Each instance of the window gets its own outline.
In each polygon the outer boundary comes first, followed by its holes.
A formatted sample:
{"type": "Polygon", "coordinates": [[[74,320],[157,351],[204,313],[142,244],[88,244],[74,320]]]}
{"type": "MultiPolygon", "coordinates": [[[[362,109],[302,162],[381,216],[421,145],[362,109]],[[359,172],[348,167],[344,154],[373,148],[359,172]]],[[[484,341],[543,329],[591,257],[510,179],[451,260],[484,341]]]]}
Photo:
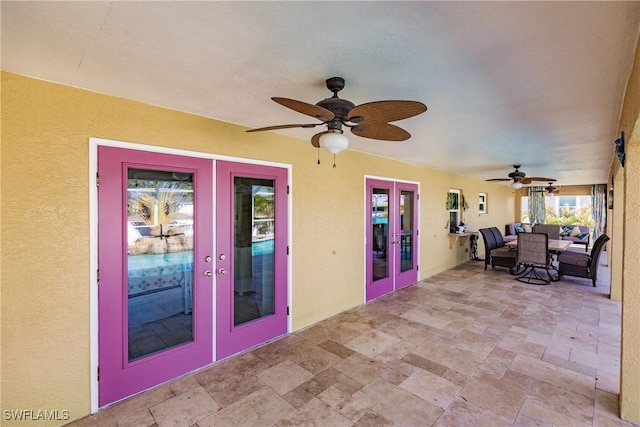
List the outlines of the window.
{"type": "Polygon", "coordinates": [[[487,194],[485,193],[479,193],[479,214],[486,214],[487,212],[487,194]]]}
{"type": "MultiPolygon", "coordinates": [[[[590,195],[573,195],[569,196],[545,196],[545,223],[566,225],[567,224],[576,224],[594,226],[594,221],[591,213],[592,207],[590,195]]],[[[528,200],[526,195],[521,198],[521,222],[530,222],[528,200]]]]}
{"type": "Polygon", "coordinates": [[[454,189],[450,189],[448,193],[447,202],[447,208],[449,212],[449,233],[456,233],[456,227],[460,224],[461,220],[460,211],[460,203],[461,197],[460,190],[454,189]]]}

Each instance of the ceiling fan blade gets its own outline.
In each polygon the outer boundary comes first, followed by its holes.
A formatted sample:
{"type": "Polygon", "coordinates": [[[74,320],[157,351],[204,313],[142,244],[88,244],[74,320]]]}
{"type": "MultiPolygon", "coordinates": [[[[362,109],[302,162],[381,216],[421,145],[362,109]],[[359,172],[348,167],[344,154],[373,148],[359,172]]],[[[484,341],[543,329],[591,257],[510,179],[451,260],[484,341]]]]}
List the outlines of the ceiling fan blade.
{"type": "Polygon", "coordinates": [[[335,114],[329,110],[319,106],[291,99],[285,98],[275,97],[270,98],[276,102],[280,104],[297,112],[316,118],[324,122],[325,122],[335,119],[335,114]]]}
{"type": "Polygon", "coordinates": [[[312,128],[322,124],[324,123],[318,123],[316,124],[296,124],[278,125],[259,128],[247,130],[246,132],[252,132],[265,131],[281,129],[294,128],[312,128]]]}
{"type": "Polygon", "coordinates": [[[427,106],[422,103],[415,101],[390,100],[366,103],[356,106],[349,111],[347,120],[357,122],[365,122],[386,123],[404,119],[415,116],[424,112],[427,110],[427,106]]]}
{"type": "Polygon", "coordinates": [[[409,139],[411,135],[403,129],[394,125],[386,123],[374,123],[369,122],[365,123],[359,123],[356,127],[351,128],[351,132],[356,135],[367,138],[380,140],[393,141],[403,141],[409,139]]]}
{"type": "Polygon", "coordinates": [[[490,182],[495,182],[508,181],[512,181],[512,179],[508,178],[495,178],[493,179],[488,179],[485,181],[490,182]]]}
{"type": "Polygon", "coordinates": [[[554,182],[557,180],[556,179],[541,177],[525,177],[521,179],[521,182],[524,184],[529,184],[534,181],[541,181],[550,182],[554,182]]]}

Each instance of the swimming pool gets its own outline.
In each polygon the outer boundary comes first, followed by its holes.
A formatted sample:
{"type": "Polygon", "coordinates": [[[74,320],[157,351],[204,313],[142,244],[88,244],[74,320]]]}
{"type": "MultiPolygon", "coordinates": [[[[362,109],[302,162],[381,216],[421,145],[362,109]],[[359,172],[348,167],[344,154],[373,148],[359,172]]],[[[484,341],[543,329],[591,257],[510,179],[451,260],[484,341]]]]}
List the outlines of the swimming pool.
{"type": "Polygon", "coordinates": [[[252,242],[252,256],[258,255],[269,254],[274,252],[274,238],[269,238],[271,239],[267,239],[255,241],[252,242]]]}

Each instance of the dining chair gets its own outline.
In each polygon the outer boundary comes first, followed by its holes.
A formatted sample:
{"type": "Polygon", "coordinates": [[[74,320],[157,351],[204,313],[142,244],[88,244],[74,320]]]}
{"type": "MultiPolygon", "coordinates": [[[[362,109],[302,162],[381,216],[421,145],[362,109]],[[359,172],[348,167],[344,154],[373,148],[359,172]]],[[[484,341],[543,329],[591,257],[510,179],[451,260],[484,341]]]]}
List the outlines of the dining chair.
{"type": "Polygon", "coordinates": [[[516,265],[516,252],[506,247],[501,233],[497,227],[495,227],[478,229],[483,238],[485,253],[485,271],[490,263],[494,269],[496,266],[507,267],[512,274],[516,265]]]}
{"type": "Polygon", "coordinates": [[[591,253],[587,254],[582,252],[564,252],[558,256],[558,276],[559,280],[564,276],[571,276],[587,278],[592,280],[593,287],[596,287],[598,267],[600,255],[606,244],[610,239],[608,235],[602,233],[594,243],[591,253]]]}
{"type": "Polygon", "coordinates": [[[533,226],[533,233],[544,233],[548,235],[549,239],[553,239],[557,240],[560,239],[560,225],[554,224],[537,224],[533,226]]]}
{"type": "Polygon", "coordinates": [[[548,284],[554,280],[549,271],[551,264],[551,258],[548,244],[549,236],[545,233],[518,233],[517,248],[517,264],[524,268],[516,279],[524,283],[540,285],[548,284]],[[537,270],[543,268],[545,269],[548,278],[544,278],[537,270]]]}

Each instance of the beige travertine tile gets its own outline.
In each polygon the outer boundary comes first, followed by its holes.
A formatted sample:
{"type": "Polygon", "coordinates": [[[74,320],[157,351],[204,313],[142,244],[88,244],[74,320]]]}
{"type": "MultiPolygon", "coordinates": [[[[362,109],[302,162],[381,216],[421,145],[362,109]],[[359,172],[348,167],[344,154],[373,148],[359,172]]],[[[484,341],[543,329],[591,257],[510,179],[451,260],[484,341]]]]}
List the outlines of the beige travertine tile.
{"type": "Polygon", "coordinates": [[[218,411],[220,407],[202,387],[196,387],[154,406],[149,408],[158,427],[187,426],[194,424],[199,420],[208,416],[218,411]]]}
{"type": "Polygon", "coordinates": [[[351,356],[335,364],[334,367],[338,370],[362,384],[367,384],[379,376],[385,369],[383,365],[358,353],[356,353],[351,356]]]}
{"type": "Polygon", "coordinates": [[[315,376],[311,379],[300,386],[305,390],[315,396],[321,393],[329,387],[334,386],[345,394],[352,395],[362,388],[363,384],[332,367],[331,367],[315,376]]]}
{"type": "Polygon", "coordinates": [[[364,405],[370,408],[385,418],[400,426],[423,426],[433,424],[442,413],[442,409],[430,403],[423,400],[411,393],[399,387],[395,386],[380,378],[378,378],[363,387],[363,389],[356,393],[353,397],[364,405]]]}
{"type": "Polygon", "coordinates": [[[318,395],[318,398],[350,420],[354,422],[358,420],[370,410],[367,407],[361,403],[351,398],[351,396],[344,393],[332,386],[318,395]]]}
{"type": "Polygon", "coordinates": [[[151,390],[126,400],[108,409],[116,420],[119,426],[149,426],[155,423],[149,408],[176,396],[167,385],[151,390]]]}
{"type": "Polygon", "coordinates": [[[369,331],[351,340],[344,344],[345,346],[366,356],[366,357],[373,358],[377,355],[382,353],[393,345],[399,343],[401,339],[383,332],[375,331],[369,331]]]}
{"type": "Polygon", "coordinates": [[[390,421],[371,410],[369,410],[351,427],[392,427],[395,425],[390,421]]]}
{"type": "Polygon", "coordinates": [[[283,395],[312,378],[313,374],[293,362],[287,360],[261,372],[256,375],[261,382],[275,390],[278,394],[283,395]]]}
{"type": "Polygon", "coordinates": [[[415,349],[413,353],[424,358],[467,375],[471,375],[480,367],[483,358],[469,351],[455,347],[445,340],[436,337],[432,337],[426,344],[415,349]]]}
{"type": "Polygon", "coordinates": [[[442,409],[446,409],[459,393],[461,389],[461,387],[441,377],[423,370],[417,370],[404,381],[400,385],[400,387],[411,392],[416,395],[442,409]]]}
{"type": "Polygon", "coordinates": [[[348,357],[354,353],[354,350],[348,348],[343,345],[331,340],[327,340],[318,344],[319,347],[332,353],[343,359],[348,357]]]}
{"type": "Polygon", "coordinates": [[[270,426],[279,420],[287,417],[292,416],[296,413],[296,409],[274,391],[269,388],[265,387],[235,402],[215,413],[197,422],[199,427],[227,426],[238,425],[239,422],[247,426],[270,426]]]}
{"type": "Polygon", "coordinates": [[[492,414],[487,411],[483,411],[476,421],[473,427],[504,427],[514,425],[507,422],[492,414]]]}
{"type": "Polygon", "coordinates": [[[522,404],[526,391],[524,387],[520,387],[507,379],[482,371],[478,371],[469,381],[464,387],[460,393],[460,397],[474,406],[487,411],[510,422],[514,422],[522,404]]]}
{"type": "Polygon", "coordinates": [[[277,427],[316,426],[324,426],[347,427],[351,426],[352,422],[330,406],[318,399],[314,398],[302,407],[295,413],[287,417],[283,417],[277,421],[277,427]]]}
{"type": "Polygon", "coordinates": [[[518,415],[517,425],[533,425],[535,419],[535,425],[564,426],[562,427],[585,426],[590,426],[592,425],[591,421],[585,422],[555,411],[536,402],[528,398],[526,398],[518,415]]]}
{"type": "Polygon", "coordinates": [[[296,408],[299,408],[303,406],[316,396],[315,395],[306,390],[303,386],[299,386],[285,394],[283,398],[293,406],[296,408]]]}
{"type": "Polygon", "coordinates": [[[456,399],[449,405],[444,413],[439,417],[434,426],[439,427],[450,427],[473,426],[482,412],[482,410],[473,406],[461,399],[456,399]]]}
{"type": "Polygon", "coordinates": [[[519,354],[511,364],[510,369],[524,374],[536,379],[548,382],[555,385],[584,395],[593,399],[595,387],[595,378],[584,375],[552,364],[544,361],[519,354]]]}
{"type": "Polygon", "coordinates": [[[483,264],[470,262],[335,316],[310,327],[144,393],[70,424],[74,427],[183,425],[188,426],[284,425],[425,426],[453,426],[554,425],[631,426],[618,418],[620,351],[620,303],[608,299],[608,284],[593,288],[582,283],[558,282],[542,288],[519,283],[504,269],[483,271],[483,264]]]}

